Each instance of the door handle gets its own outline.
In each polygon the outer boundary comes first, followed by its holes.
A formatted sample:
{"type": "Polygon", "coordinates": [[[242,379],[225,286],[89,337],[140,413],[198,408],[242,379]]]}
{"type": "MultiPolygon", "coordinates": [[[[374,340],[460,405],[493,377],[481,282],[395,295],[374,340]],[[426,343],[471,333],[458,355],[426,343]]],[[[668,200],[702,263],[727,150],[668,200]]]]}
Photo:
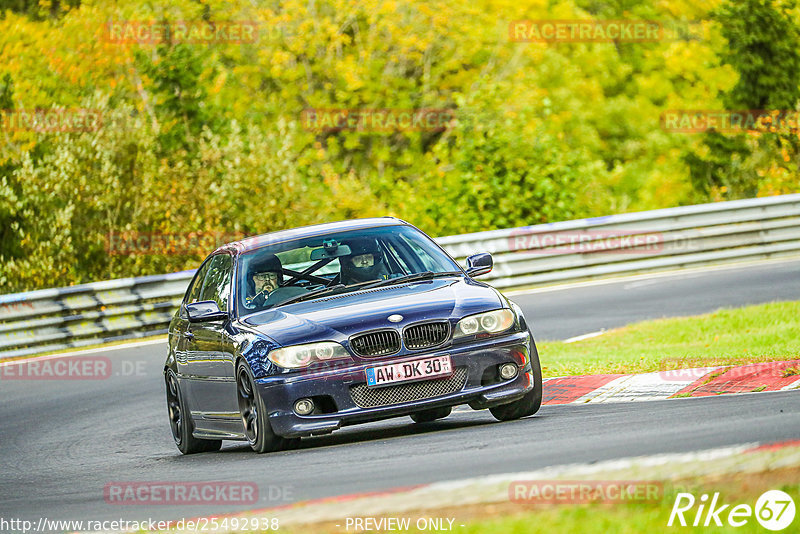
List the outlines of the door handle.
{"type": "Polygon", "coordinates": [[[184,332],[184,334],[187,340],[192,341],[196,340],[195,339],[195,336],[193,332],[188,330],[184,332]]]}

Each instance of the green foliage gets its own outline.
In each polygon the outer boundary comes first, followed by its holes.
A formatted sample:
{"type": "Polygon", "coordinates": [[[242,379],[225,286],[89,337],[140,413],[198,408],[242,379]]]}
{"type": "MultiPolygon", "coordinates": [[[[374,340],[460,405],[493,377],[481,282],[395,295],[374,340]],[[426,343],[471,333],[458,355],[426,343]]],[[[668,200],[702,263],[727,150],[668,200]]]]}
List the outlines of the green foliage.
{"type": "Polygon", "coordinates": [[[752,156],[752,149],[747,143],[744,135],[725,135],[716,131],[712,131],[705,134],[703,142],[707,150],[706,155],[702,156],[695,152],[691,152],[686,155],[686,161],[690,168],[694,187],[705,195],[709,195],[716,191],[726,193],[724,197],[729,199],[753,197],[758,194],[758,177],[753,167],[749,163],[752,156]]]}
{"type": "MultiPolygon", "coordinates": [[[[459,233],[466,229],[487,229],[506,228],[571,218],[588,213],[578,201],[579,193],[591,187],[594,180],[603,180],[605,173],[602,162],[591,158],[583,148],[572,149],[547,130],[544,123],[535,121],[536,106],[523,104],[512,112],[492,105],[478,110],[479,102],[469,102],[457,116],[456,123],[446,138],[437,143],[431,153],[437,168],[437,175],[421,177],[401,194],[422,204],[425,217],[418,222],[425,227],[438,227],[443,234],[459,233]],[[521,134],[519,124],[536,123],[536,128],[521,134]]],[[[491,89],[482,87],[481,98],[491,101],[491,89]]]]}
{"type": "Polygon", "coordinates": [[[122,277],[132,273],[153,273],[192,268],[211,250],[199,248],[179,249],[177,254],[152,254],[146,249],[133,254],[120,254],[110,236],[118,234],[137,236],[201,236],[223,228],[230,235],[254,235],[292,226],[322,222],[337,216],[380,215],[380,206],[348,178],[300,164],[291,148],[298,133],[298,124],[281,122],[273,132],[250,125],[242,126],[235,122],[224,136],[205,128],[197,135],[195,156],[174,162],[162,157],[159,135],[149,124],[147,118],[125,104],[111,109],[108,98],[100,96],[84,101],[84,107],[99,110],[104,117],[104,127],[96,131],[50,135],[49,151],[36,161],[26,152],[10,177],[19,189],[12,193],[0,189],[0,198],[17,201],[12,210],[24,223],[15,226],[9,242],[23,245],[17,249],[5,247],[0,272],[4,283],[12,287],[30,284],[37,287],[66,285],[80,278],[122,277]]]}
{"type": "Polygon", "coordinates": [[[724,49],[721,55],[724,61],[733,65],[739,74],[738,82],[723,98],[725,105],[732,109],[794,109],[800,95],[800,28],[793,12],[794,4],[763,0],[735,0],[724,4],[716,14],[723,35],[728,41],[728,48],[724,49]]]}
{"type": "MultiPolygon", "coordinates": [[[[733,66],[739,75],[736,84],[721,96],[721,102],[726,110],[796,110],[800,97],[800,27],[794,4],[764,0],[729,0],[713,14],[729,44],[720,53],[722,60],[733,66]]],[[[698,191],[713,198],[735,199],[796,190],[799,153],[798,130],[792,131],[727,135],[713,131],[704,136],[702,149],[686,153],[685,159],[691,170],[692,182],[698,191]]]]}
{"type": "MultiPolygon", "coordinates": [[[[778,78],[759,87],[772,106],[790,100],[798,75],[792,53],[795,12],[787,6],[768,13],[767,25],[707,21],[718,0],[706,5],[686,0],[618,2],[571,0],[544,2],[537,0],[335,0],[262,3],[222,0],[114,3],[86,0],[79,2],[6,2],[0,22],[0,109],[93,109],[103,115],[102,127],[94,131],[56,132],[7,129],[0,150],[0,290],[5,292],[192,268],[210,249],[178,253],[110,254],[109,235],[248,235],[324,221],[378,215],[398,215],[436,236],[679,205],[723,197],[723,186],[739,195],[779,193],[798,190],[795,141],[784,136],[707,138],[665,131],[659,127],[661,112],[670,109],[713,109],[727,104],[724,95],[747,95],[759,72],[778,78]],[[509,41],[509,21],[587,18],[658,20],[667,23],[703,22],[693,31],[652,42],[598,42],[521,43],[509,41]],[[164,21],[252,22],[259,28],[256,42],[115,42],[109,35],[108,21],[164,21]],[[304,109],[414,110],[424,108],[442,110],[454,116],[447,128],[435,130],[312,130],[302,122],[304,109]],[[746,50],[759,54],[762,49],[778,55],[780,66],[747,61],[746,50]]],[[[719,21],[746,13],[733,2],[717,11],[719,21]]]]}
{"type": "Polygon", "coordinates": [[[215,127],[213,110],[204,106],[208,98],[207,90],[201,79],[207,54],[198,53],[195,48],[186,44],[167,45],[158,46],[154,51],[137,50],[135,56],[139,71],[149,79],[153,100],[152,111],[160,123],[159,142],[162,154],[168,155],[177,150],[182,150],[189,154],[194,154],[196,140],[204,126],[215,127]]]}
{"type": "Polygon", "coordinates": [[[13,109],[13,102],[14,88],[13,81],[9,73],[5,73],[0,84],[0,109],[4,110],[13,109]]]}
{"type": "Polygon", "coordinates": [[[59,15],[66,9],[77,7],[80,5],[80,0],[0,0],[0,18],[6,10],[27,15],[35,19],[41,19],[47,17],[55,17],[59,15]]]}

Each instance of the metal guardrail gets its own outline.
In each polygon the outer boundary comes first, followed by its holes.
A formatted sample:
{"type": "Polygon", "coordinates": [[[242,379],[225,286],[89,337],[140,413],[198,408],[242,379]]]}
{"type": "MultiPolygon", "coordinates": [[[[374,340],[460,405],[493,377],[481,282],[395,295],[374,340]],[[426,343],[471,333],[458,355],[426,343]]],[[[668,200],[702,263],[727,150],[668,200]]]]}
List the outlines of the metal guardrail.
{"type": "MultiPolygon", "coordinates": [[[[800,254],[800,194],[789,195],[689,206],[436,238],[437,242],[459,261],[476,252],[492,252],[495,260],[494,270],[482,279],[501,289],[589,279],[619,274],[636,273],[800,254]]],[[[15,357],[103,342],[165,333],[170,319],[181,299],[194,271],[185,271],[172,274],[123,279],[15,294],[0,295],[0,357],[15,357]]]]}
{"type": "Polygon", "coordinates": [[[0,296],[0,357],[14,357],[111,341],[166,333],[167,326],[195,271],[184,271],[172,274],[120,279],[61,288],[48,289],[0,296]]]}

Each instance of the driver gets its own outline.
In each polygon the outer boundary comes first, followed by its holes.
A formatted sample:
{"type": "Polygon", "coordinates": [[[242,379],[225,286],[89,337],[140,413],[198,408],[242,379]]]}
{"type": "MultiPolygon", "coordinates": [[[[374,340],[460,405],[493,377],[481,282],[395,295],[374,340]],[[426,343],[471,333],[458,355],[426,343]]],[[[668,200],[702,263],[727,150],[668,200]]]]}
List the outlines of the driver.
{"type": "Polygon", "coordinates": [[[250,267],[250,273],[248,279],[248,289],[251,296],[248,296],[246,300],[248,305],[260,307],[264,306],[270,294],[277,290],[283,281],[282,265],[278,257],[273,254],[269,254],[255,261],[250,267]]]}
{"type": "Polygon", "coordinates": [[[373,238],[356,238],[346,242],[352,252],[349,256],[341,258],[341,283],[348,285],[373,280],[385,279],[389,272],[384,264],[383,257],[377,241],[373,238]]]}

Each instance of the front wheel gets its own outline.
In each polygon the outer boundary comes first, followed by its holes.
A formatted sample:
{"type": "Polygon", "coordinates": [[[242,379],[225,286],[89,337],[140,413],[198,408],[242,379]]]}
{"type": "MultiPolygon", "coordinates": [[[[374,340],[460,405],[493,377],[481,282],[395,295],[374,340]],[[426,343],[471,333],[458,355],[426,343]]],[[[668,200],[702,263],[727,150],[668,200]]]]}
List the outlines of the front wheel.
{"type": "Polygon", "coordinates": [[[535,343],[531,333],[531,348],[530,355],[534,388],[522,398],[511,403],[490,408],[491,414],[497,419],[501,421],[513,420],[532,415],[536,413],[540,408],[543,396],[542,377],[541,367],[535,343]]]}
{"type": "Polygon", "coordinates": [[[192,433],[192,424],[188,408],[183,400],[183,395],[178,381],[174,371],[170,368],[165,375],[168,413],[173,437],[176,444],[182,454],[192,454],[202,452],[211,452],[219,450],[222,444],[222,440],[208,440],[195,438],[192,433]]]}
{"type": "Polygon", "coordinates": [[[293,440],[288,440],[277,435],[273,431],[269,421],[267,409],[261,396],[257,391],[252,373],[246,362],[242,360],[237,366],[236,380],[237,384],[237,398],[246,437],[252,449],[258,453],[274,452],[294,445],[293,440]]]}

